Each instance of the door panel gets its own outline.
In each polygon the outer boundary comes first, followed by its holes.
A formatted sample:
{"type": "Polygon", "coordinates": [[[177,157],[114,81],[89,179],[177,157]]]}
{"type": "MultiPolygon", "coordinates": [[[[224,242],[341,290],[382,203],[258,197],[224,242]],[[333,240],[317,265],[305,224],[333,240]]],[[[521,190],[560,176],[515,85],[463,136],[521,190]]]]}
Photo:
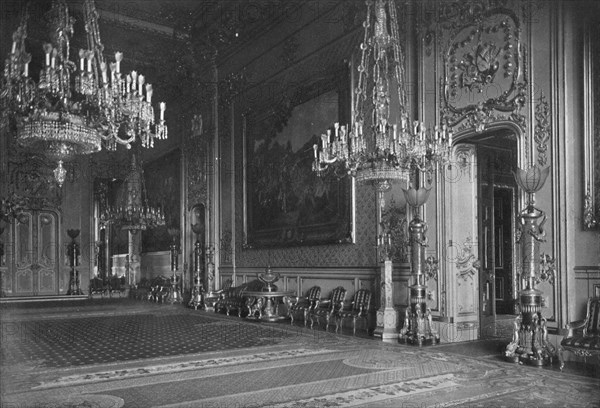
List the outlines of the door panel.
{"type": "Polygon", "coordinates": [[[34,271],[33,258],[33,215],[29,212],[23,212],[15,222],[15,259],[16,275],[15,280],[16,284],[15,291],[15,295],[21,296],[28,295],[33,295],[34,290],[33,285],[33,275],[34,271]]]}
{"type": "Polygon", "coordinates": [[[38,237],[38,263],[39,269],[38,294],[53,294],[57,292],[57,255],[56,257],[57,250],[56,235],[57,237],[56,224],[56,218],[50,212],[40,212],[37,217],[38,237]]]}
{"type": "Polygon", "coordinates": [[[2,271],[2,296],[21,296],[58,295],[58,274],[59,270],[58,259],[59,248],[58,243],[58,215],[51,211],[31,210],[22,212],[12,223],[8,242],[12,250],[7,252],[6,265],[2,271]]]}
{"type": "Polygon", "coordinates": [[[513,314],[513,278],[512,280],[513,271],[512,254],[513,242],[512,238],[513,190],[509,188],[495,187],[494,192],[495,230],[495,280],[496,284],[495,293],[495,302],[496,314],[513,314]]]}

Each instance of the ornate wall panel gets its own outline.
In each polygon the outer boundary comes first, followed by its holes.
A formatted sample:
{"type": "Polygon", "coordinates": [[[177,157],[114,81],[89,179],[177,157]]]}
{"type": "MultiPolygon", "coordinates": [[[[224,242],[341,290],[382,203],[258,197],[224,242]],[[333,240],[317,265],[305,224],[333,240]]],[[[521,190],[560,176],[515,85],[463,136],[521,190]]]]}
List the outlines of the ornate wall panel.
{"type": "Polygon", "coordinates": [[[527,80],[525,70],[526,51],[520,39],[521,33],[520,19],[512,9],[506,6],[507,1],[466,1],[437,2],[437,17],[432,14],[425,14],[426,18],[436,19],[425,23],[434,23],[426,33],[425,52],[430,54],[433,46],[433,38],[437,38],[437,46],[444,65],[444,76],[441,82],[441,106],[442,122],[454,127],[457,132],[473,129],[478,132],[482,132],[491,124],[498,121],[509,120],[518,124],[522,128],[526,127],[525,117],[521,110],[526,102],[527,80]]]}

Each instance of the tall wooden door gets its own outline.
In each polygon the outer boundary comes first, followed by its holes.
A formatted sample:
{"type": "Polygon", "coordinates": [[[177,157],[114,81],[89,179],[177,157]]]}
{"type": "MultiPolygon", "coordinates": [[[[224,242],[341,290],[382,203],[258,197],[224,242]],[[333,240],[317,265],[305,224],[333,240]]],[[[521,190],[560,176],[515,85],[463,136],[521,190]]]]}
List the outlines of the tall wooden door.
{"type": "Polygon", "coordinates": [[[2,271],[2,296],[22,296],[55,295],[59,294],[59,253],[58,230],[58,217],[55,212],[47,210],[25,210],[12,223],[8,240],[8,249],[6,253],[6,266],[2,271]]]}

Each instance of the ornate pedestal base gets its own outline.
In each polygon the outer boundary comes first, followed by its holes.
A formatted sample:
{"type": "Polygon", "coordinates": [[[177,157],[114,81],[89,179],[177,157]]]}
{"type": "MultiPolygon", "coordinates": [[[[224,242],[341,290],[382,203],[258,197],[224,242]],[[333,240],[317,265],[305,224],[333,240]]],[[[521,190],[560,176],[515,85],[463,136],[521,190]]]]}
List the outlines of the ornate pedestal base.
{"type": "Polygon", "coordinates": [[[393,307],[392,279],[393,263],[388,259],[384,261],[384,267],[382,268],[381,281],[381,307],[376,313],[376,327],[372,336],[385,340],[394,339],[397,337],[397,328],[398,314],[397,310],[393,307]]]}
{"type": "Polygon", "coordinates": [[[406,310],[404,324],[399,335],[399,342],[413,345],[424,346],[438,344],[440,341],[439,334],[433,329],[431,311],[426,307],[426,286],[417,284],[410,287],[411,302],[411,306],[406,310]]]}
{"type": "Polygon", "coordinates": [[[506,346],[505,357],[507,361],[518,363],[525,363],[536,366],[551,364],[556,353],[554,346],[548,340],[548,336],[546,324],[546,319],[541,316],[541,291],[534,289],[527,289],[520,292],[521,312],[514,322],[513,340],[506,346]]]}
{"type": "Polygon", "coordinates": [[[83,292],[80,287],[80,282],[79,273],[77,270],[73,269],[70,274],[70,278],[69,287],[67,294],[68,295],[81,295],[84,293],[83,292]]]}
{"type": "Polygon", "coordinates": [[[376,318],[377,326],[374,331],[373,336],[379,338],[383,340],[392,340],[396,339],[398,335],[397,328],[398,311],[392,308],[387,308],[383,310],[378,310],[376,313],[376,318]]]}
{"type": "Polygon", "coordinates": [[[249,313],[247,318],[270,322],[273,322],[290,318],[289,317],[288,313],[280,313],[279,307],[282,303],[289,308],[289,298],[294,295],[294,291],[246,291],[244,294],[249,313]]]}
{"type": "Polygon", "coordinates": [[[169,289],[169,293],[166,301],[172,304],[175,303],[182,303],[183,300],[181,292],[179,285],[177,281],[176,275],[173,275],[171,280],[171,284],[169,289]]]}
{"type": "Polygon", "coordinates": [[[191,297],[188,306],[193,307],[196,311],[199,306],[204,306],[203,295],[203,289],[201,283],[200,276],[197,274],[194,279],[194,284],[191,291],[191,297]]]}

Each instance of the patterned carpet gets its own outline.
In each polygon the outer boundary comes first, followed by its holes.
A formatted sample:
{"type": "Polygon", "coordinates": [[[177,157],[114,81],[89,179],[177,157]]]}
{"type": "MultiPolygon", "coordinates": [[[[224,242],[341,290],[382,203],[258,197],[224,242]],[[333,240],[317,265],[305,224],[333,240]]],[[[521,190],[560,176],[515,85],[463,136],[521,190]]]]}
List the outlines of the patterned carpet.
{"type": "Polygon", "coordinates": [[[499,356],[502,341],[447,344],[423,349],[364,338],[342,335],[285,324],[258,323],[208,312],[190,310],[178,305],[172,306],[122,300],[118,301],[31,308],[2,307],[1,356],[1,407],[213,407],[487,407],[600,407],[600,377],[597,371],[570,370],[562,373],[552,367],[537,368],[506,363],[499,356]]]}

